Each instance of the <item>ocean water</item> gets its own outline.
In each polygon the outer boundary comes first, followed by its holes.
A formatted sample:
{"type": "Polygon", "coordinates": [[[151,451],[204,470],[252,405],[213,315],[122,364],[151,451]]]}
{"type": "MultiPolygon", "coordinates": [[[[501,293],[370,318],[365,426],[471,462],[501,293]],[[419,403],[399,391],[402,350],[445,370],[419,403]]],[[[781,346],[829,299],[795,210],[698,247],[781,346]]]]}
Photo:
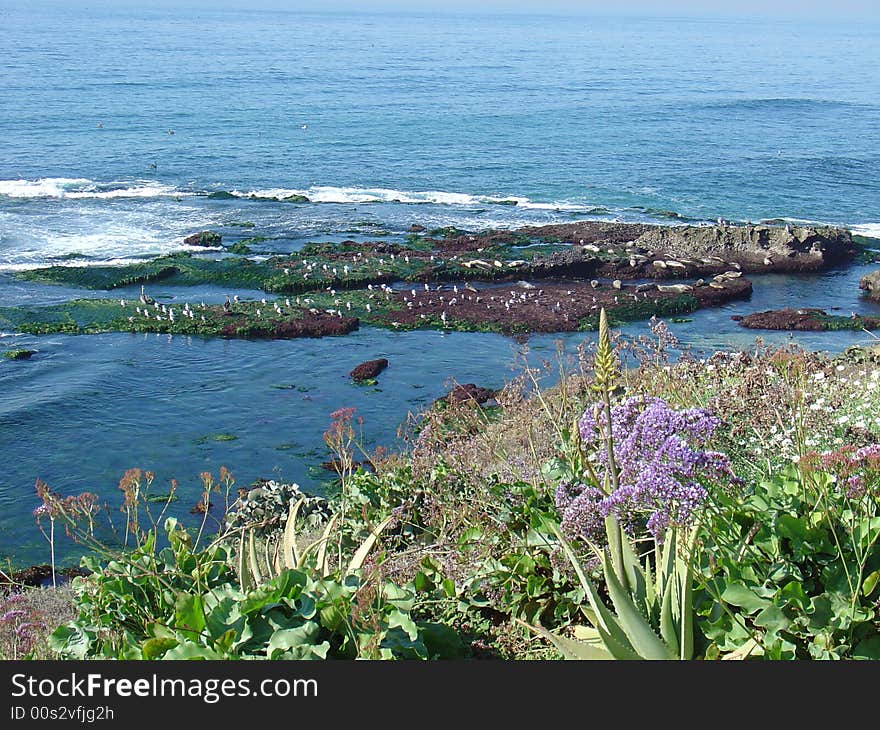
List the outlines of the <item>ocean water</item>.
{"type": "MultiPolygon", "coordinates": [[[[0,1],[0,305],[45,303],[102,293],[24,283],[14,272],[51,263],[126,261],[181,249],[184,235],[207,228],[269,237],[271,250],[294,250],[307,241],[400,239],[411,224],[479,229],[589,219],[666,222],[783,219],[844,225],[880,237],[880,28],[865,24],[532,16],[477,16],[256,11],[223,2],[197,10],[101,0],[85,4],[0,1]],[[309,205],[255,201],[247,197],[296,194],[309,196],[309,205]],[[209,199],[218,190],[235,194],[232,200],[209,199]]],[[[31,362],[0,362],[0,553],[20,563],[44,559],[45,547],[30,520],[36,477],[67,493],[88,489],[109,497],[127,467],[152,469],[161,483],[178,478],[189,504],[195,501],[198,472],[228,466],[241,484],[259,477],[285,478],[320,489],[313,466],[327,457],[320,437],[336,407],[357,406],[370,444],[394,445],[399,422],[447,391],[450,379],[499,387],[516,369],[520,344],[492,335],[386,332],[366,328],[347,338],[269,343],[122,335],[29,337],[3,333],[0,342],[38,350],[31,362]],[[346,381],[351,366],[377,356],[392,361],[376,388],[357,388],[346,381]],[[235,433],[234,441],[203,441],[206,434],[235,433]]],[[[738,328],[729,316],[787,304],[879,312],[858,296],[861,266],[812,277],[756,276],[753,300],[698,313],[675,330],[684,341],[702,348],[749,345],[755,336],[738,328]]],[[[527,346],[532,363],[553,355],[557,339],[571,351],[589,334],[533,337],[527,346]]],[[[836,351],[865,338],[855,333],[798,335],[805,346],[836,351]]],[[[152,294],[170,299],[192,293],[158,286],[152,294]]],[[[207,288],[196,295],[219,298],[228,292],[207,288]]]]}

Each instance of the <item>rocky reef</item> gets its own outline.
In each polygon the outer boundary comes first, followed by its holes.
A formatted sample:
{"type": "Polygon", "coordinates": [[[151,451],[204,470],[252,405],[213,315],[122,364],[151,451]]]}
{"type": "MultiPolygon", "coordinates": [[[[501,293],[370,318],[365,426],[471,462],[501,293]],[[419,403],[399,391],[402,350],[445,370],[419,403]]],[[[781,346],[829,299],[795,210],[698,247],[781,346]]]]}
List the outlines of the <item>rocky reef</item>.
{"type": "Polygon", "coordinates": [[[16,307],[0,308],[0,325],[31,334],[67,333],[72,334],[95,334],[107,332],[142,332],[233,338],[280,339],[345,335],[357,329],[360,321],[355,317],[343,316],[341,311],[320,310],[309,305],[293,306],[286,302],[230,302],[224,306],[185,302],[167,305],[157,302],[147,305],[139,304],[137,300],[86,299],[42,307],[16,307]]]}
{"type": "Polygon", "coordinates": [[[860,316],[848,316],[832,315],[821,309],[815,308],[807,308],[795,309],[788,309],[762,311],[745,316],[736,316],[732,318],[745,328],[754,329],[797,331],[867,330],[880,329],[880,318],[860,316]]]}
{"type": "MultiPolygon", "coordinates": [[[[810,272],[834,266],[853,257],[858,248],[846,229],[763,225],[670,226],[587,221],[563,224],[473,233],[450,227],[427,230],[415,224],[395,241],[310,243],[293,253],[270,253],[271,239],[234,233],[223,254],[181,252],[119,267],[57,266],[17,273],[21,278],[105,290],[160,281],[170,286],[214,285],[230,291],[259,289],[285,297],[286,304],[243,304],[231,312],[212,307],[193,318],[188,304],[185,319],[171,320],[161,312],[115,312],[114,318],[96,310],[84,318],[54,316],[50,307],[41,314],[5,315],[26,332],[152,331],[230,337],[307,337],[349,333],[361,323],[404,329],[429,328],[469,331],[494,331],[512,335],[594,329],[602,306],[613,322],[679,315],[750,295],[752,284],[741,275],[750,272],[810,272]],[[261,246],[261,255],[250,259],[251,246],[261,246]],[[634,279],[653,283],[624,284],[634,279]]],[[[218,244],[222,234],[204,230],[190,238],[218,244]]]]}
{"type": "Polygon", "coordinates": [[[753,284],[735,272],[707,283],[701,280],[694,284],[660,285],[655,284],[625,285],[618,280],[609,284],[594,280],[589,283],[574,282],[537,284],[523,282],[508,286],[474,287],[425,287],[393,292],[399,308],[384,315],[386,321],[410,328],[429,327],[469,331],[495,331],[513,335],[537,332],[558,332],[597,329],[600,309],[605,308],[611,322],[622,322],[648,318],[652,316],[680,314],[750,296],[753,284]]]}

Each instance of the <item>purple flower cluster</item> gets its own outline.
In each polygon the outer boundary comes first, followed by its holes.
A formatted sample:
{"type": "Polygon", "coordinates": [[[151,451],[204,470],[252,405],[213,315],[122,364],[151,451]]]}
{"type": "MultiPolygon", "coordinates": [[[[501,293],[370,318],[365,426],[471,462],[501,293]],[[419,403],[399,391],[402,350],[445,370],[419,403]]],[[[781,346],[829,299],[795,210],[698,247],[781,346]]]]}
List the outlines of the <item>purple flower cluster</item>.
{"type": "MultiPolygon", "coordinates": [[[[633,532],[644,526],[658,541],[669,526],[687,526],[707,496],[703,481],[738,482],[725,455],[703,449],[720,424],[719,419],[703,409],[674,410],[660,398],[632,397],[611,409],[611,431],[618,474],[618,488],[607,494],[595,486],[562,484],[556,491],[556,505],[562,516],[562,529],[568,536],[597,541],[604,533],[604,518],[613,514],[627,531],[633,532]]],[[[602,446],[602,440],[608,431],[607,419],[600,404],[587,410],[578,423],[582,440],[602,446]]],[[[608,452],[602,447],[599,452],[596,474],[603,484],[610,484],[608,452]]]]}
{"type": "Polygon", "coordinates": [[[0,656],[7,658],[16,658],[27,654],[33,647],[39,631],[45,627],[34,622],[35,617],[26,608],[25,598],[20,594],[10,594],[0,605],[0,656]]]}

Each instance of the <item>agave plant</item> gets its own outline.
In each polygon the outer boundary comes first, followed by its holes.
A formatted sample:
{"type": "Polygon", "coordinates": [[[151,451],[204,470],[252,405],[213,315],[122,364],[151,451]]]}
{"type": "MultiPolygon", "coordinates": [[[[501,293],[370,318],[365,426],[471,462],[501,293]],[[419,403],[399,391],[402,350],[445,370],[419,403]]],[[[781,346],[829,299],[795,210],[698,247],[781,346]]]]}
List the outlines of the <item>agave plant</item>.
{"type": "MultiPolygon", "coordinates": [[[[310,568],[320,577],[328,576],[333,572],[327,548],[337,521],[337,515],[332,515],[319,538],[301,550],[297,534],[297,518],[306,498],[302,497],[291,507],[280,539],[266,539],[262,551],[257,550],[254,529],[244,529],[239,537],[238,554],[238,573],[242,591],[246,591],[261,584],[266,580],[277,576],[287,569],[297,569],[310,568]]],[[[389,516],[376,525],[370,533],[358,547],[342,574],[347,575],[359,570],[384,529],[389,525],[393,518],[389,516]]]]}
{"type": "MultiPolygon", "coordinates": [[[[642,563],[614,514],[605,517],[605,548],[588,541],[600,562],[611,607],[606,606],[593,583],[585,573],[579,559],[558,525],[550,525],[576,573],[589,602],[584,611],[592,625],[575,627],[575,639],[567,638],[539,626],[526,626],[551,642],[565,657],[575,659],[691,659],[694,653],[691,561],[679,554],[676,530],[669,527],[660,540],[654,540],[654,570],[649,553],[642,563]]],[[[614,454],[611,395],[620,372],[611,342],[606,314],[603,308],[600,312],[598,345],[594,365],[594,388],[602,398],[596,408],[604,410],[606,428],[596,419],[606,457],[604,479],[600,480],[586,458],[578,460],[588,474],[588,480],[607,495],[616,492],[620,486],[620,475],[614,454]]],[[[574,429],[575,448],[569,450],[580,454],[579,431],[574,429]]]]}
{"type": "MultiPolygon", "coordinates": [[[[600,560],[611,608],[605,604],[592,581],[585,573],[578,556],[555,524],[553,528],[562,548],[572,565],[589,602],[589,609],[585,612],[592,626],[576,626],[573,640],[538,626],[528,627],[548,640],[568,659],[634,659],[655,660],[692,659],[694,655],[694,615],[692,601],[692,572],[690,560],[680,554],[675,531],[669,530],[662,544],[655,544],[655,570],[651,569],[650,554],[642,563],[627,539],[622,540],[622,564],[616,565],[608,550],[596,550],[600,560]],[[626,576],[627,587],[617,577],[621,572],[626,576]]],[[[619,528],[610,517],[606,524],[610,543],[613,531],[619,528]]]]}

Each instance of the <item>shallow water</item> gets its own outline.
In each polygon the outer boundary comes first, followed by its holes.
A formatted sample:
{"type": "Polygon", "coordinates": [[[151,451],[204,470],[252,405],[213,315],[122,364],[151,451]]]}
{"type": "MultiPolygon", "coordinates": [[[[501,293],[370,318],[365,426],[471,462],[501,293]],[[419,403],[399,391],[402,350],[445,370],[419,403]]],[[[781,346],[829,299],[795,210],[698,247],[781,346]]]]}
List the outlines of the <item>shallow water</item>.
{"type": "MultiPolygon", "coordinates": [[[[572,357],[581,343],[595,339],[593,332],[531,336],[525,346],[505,336],[483,333],[397,332],[365,327],[347,337],[283,341],[221,340],[150,334],[16,336],[14,345],[38,350],[30,361],[0,361],[0,442],[13,458],[0,459],[0,527],[5,545],[19,560],[38,560],[44,551],[27,515],[38,503],[32,490],[37,476],[64,493],[89,490],[111,497],[122,474],[132,466],[155,472],[160,493],[173,477],[180,482],[182,499],[174,506],[183,518],[198,498],[198,473],[228,467],[240,485],[261,477],[291,480],[316,490],[329,475],[316,467],[330,456],[321,439],[334,410],[353,406],[364,419],[363,435],[366,446],[403,447],[396,430],[409,413],[418,413],[457,382],[498,388],[515,375],[525,363],[555,362],[558,343],[572,357]],[[346,375],[359,362],[384,356],[391,363],[374,386],[354,386],[346,375]],[[232,434],[235,440],[212,441],[215,434],[232,434]]],[[[844,313],[852,309],[880,315],[880,306],[861,301],[856,283],[866,267],[858,266],[813,277],[774,275],[754,276],[755,293],[752,299],[687,315],[692,322],[668,325],[683,344],[704,352],[731,346],[750,347],[757,336],[774,343],[796,342],[807,348],[834,351],[872,339],[864,332],[790,333],[746,331],[730,319],[731,315],[760,311],[784,301],[794,306],[821,306],[844,313]]],[[[622,327],[626,337],[647,333],[645,322],[622,327]]],[[[155,286],[157,296],[190,295],[186,290],[155,286]]]]}
{"type": "MultiPolygon", "coordinates": [[[[879,29],[870,25],[545,17],[478,17],[261,12],[218,1],[211,10],[123,5],[103,0],[82,4],[12,1],[0,8],[0,136],[0,306],[47,304],[108,293],[21,282],[11,275],[17,270],[81,259],[90,263],[146,257],[181,249],[184,235],[207,228],[223,229],[225,241],[257,235],[271,238],[254,251],[293,251],[309,241],[402,239],[411,224],[480,230],[592,218],[668,222],[786,218],[848,225],[861,232],[880,234],[880,137],[879,29]],[[312,204],[207,198],[220,189],[242,196],[306,194],[312,204]]],[[[394,446],[398,424],[448,390],[450,379],[498,388],[513,374],[522,345],[498,335],[363,329],[347,337],[279,342],[222,341],[150,335],[18,336],[0,332],[0,345],[35,349],[31,361],[0,361],[0,553],[22,563],[46,560],[47,550],[30,516],[38,476],[62,492],[94,491],[115,499],[119,477],[131,466],[153,470],[162,488],[176,477],[184,495],[175,507],[185,517],[197,494],[199,472],[227,466],[242,485],[258,477],[285,478],[316,489],[323,475],[309,469],[327,458],[321,437],[333,410],[357,407],[368,444],[394,446]],[[346,375],[359,361],[388,357],[377,387],[353,386],[346,375]],[[218,433],[234,434],[235,440],[204,440],[218,433]]],[[[833,351],[870,339],[865,333],[760,333],[739,328],[729,316],[785,306],[820,306],[832,311],[880,314],[880,307],[862,300],[856,283],[869,267],[859,266],[814,276],[755,275],[753,299],[689,315],[690,323],[669,325],[684,342],[703,349],[750,345],[755,337],[833,351]]],[[[264,293],[199,287],[184,290],[157,282],[149,290],[158,299],[221,302],[227,293],[259,299],[264,293]]],[[[558,340],[570,353],[592,333],[530,337],[527,360],[553,359],[558,340]]],[[[645,322],[623,327],[627,336],[647,332],[645,322]]],[[[111,293],[133,299],[137,286],[111,293]]]]}

